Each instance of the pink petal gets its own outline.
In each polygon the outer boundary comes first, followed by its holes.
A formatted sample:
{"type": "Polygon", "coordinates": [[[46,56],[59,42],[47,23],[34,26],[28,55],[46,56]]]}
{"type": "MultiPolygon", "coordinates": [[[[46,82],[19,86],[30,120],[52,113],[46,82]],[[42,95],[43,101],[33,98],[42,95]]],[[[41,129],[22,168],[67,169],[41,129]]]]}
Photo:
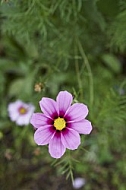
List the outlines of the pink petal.
{"type": "Polygon", "coordinates": [[[15,101],[17,102],[10,103],[8,106],[8,109],[9,115],[12,121],[16,121],[20,114],[19,115],[18,109],[22,104],[23,103],[19,100],[15,101]]]}
{"type": "Polygon", "coordinates": [[[67,128],[66,130],[62,131],[61,136],[61,140],[64,146],[65,147],[72,150],[77,149],[80,144],[80,137],[79,133],[72,129],[67,128]]]}
{"type": "Polygon", "coordinates": [[[10,117],[12,121],[16,121],[20,115],[19,114],[17,111],[12,111],[14,112],[9,113],[9,117],[10,117]]]}
{"type": "Polygon", "coordinates": [[[68,108],[69,108],[72,102],[73,98],[72,96],[69,92],[65,91],[61,91],[61,93],[60,91],[56,99],[56,100],[58,104],[59,110],[61,112],[58,114],[63,116],[68,108]]]}
{"type": "Polygon", "coordinates": [[[19,117],[16,119],[16,122],[18,125],[28,125],[30,123],[30,120],[34,110],[34,108],[32,108],[30,105],[31,108],[29,108],[28,112],[24,114],[20,114],[19,117]],[[32,109],[31,108],[32,108],[32,109]]]}
{"type": "Polygon", "coordinates": [[[28,125],[30,122],[31,115],[27,114],[29,115],[21,116],[20,119],[21,117],[24,123],[24,125],[28,125]]]}
{"type": "Polygon", "coordinates": [[[83,120],[82,120],[78,122],[76,122],[68,123],[68,128],[74,129],[76,131],[81,134],[86,134],[84,135],[89,134],[90,134],[91,130],[92,132],[92,127],[91,122],[85,119],[83,120]]]}
{"type": "Polygon", "coordinates": [[[31,114],[32,115],[35,109],[35,106],[31,104],[28,104],[28,114],[30,115],[31,114]]]}
{"type": "Polygon", "coordinates": [[[36,130],[34,135],[34,139],[36,143],[36,144],[41,145],[45,145],[49,143],[55,132],[56,131],[52,130],[51,126],[46,126],[46,129],[45,127],[41,127],[36,130]]]}
{"type": "Polygon", "coordinates": [[[86,117],[88,113],[88,109],[87,106],[81,103],[76,103],[72,105],[68,110],[65,115],[66,118],[68,122],[70,121],[74,121],[72,122],[76,121],[80,121],[86,117]]]}
{"type": "Polygon", "coordinates": [[[26,114],[25,116],[20,115],[16,120],[17,121],[15,121],[17,125],[28,125],[30,122],[30,116],[29,118],[26,114]]]}
{"type": "Polygon", "coordinates": [[[43,99],[39,102],[40,104],[41,109],[45,115],[51,118],[58,117],[58,109],[57,102],[50,98],[41,98],[43,99]]]}
{"type": "Polygon", "coordinates": [[[74,189],[79,189],[83,186],[85,185],[86,181],[84,178],[79,177],[75,178],[75,180],[73,181],[73,185],[74,189]]]}
{"type": "Polygon", "coordinates": [[[11,112],[18,111],[18,108],[23,104],[24,104],[22,101],[18,100],[17,101],[9,104],[8,107],[8,111],[11,112]]]}
{"type": "Polygon", "coordinates": [[[60,132],[56,132],[53,138],[50,140],[49,145],[49,151],[50,155],[54,158],[60,158],[65,153],[66,149],[63,145],[61,141],[61,136],[60,132]]]}
{"type": "Polygon", "coordinates": [[[48,122],[52,121],[43,114],[41,113],[34,113],[31,118],[30,123],[36,128],[43,127],[41,126],[46,126],[47,124],[51,124],[48,122]]]}
{"type": "Polygon", "coordinates": [[[22,126],[20,125],[25,125],[24,122],[23,118],[19,116],[16,120],[17,121],[15,121],[17,125],[22,126]]]}

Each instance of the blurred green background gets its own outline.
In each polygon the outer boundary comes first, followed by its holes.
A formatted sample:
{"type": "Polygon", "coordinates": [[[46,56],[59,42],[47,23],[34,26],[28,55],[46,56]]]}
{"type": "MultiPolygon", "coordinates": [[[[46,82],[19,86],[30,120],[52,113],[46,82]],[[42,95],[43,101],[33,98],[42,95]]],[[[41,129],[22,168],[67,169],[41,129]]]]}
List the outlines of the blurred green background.
{"type": "Polygon", "coordinates": [[[126,0],[26,0],[1,0],[0,7],[0,190],[47,190],[51,188],[53,190],[72,190],[71,177],[82,177],[86,180],[86,184],[80,189],[89,190],[126,190],[126,86],[126,0]],[[84,102],[89,108],[89,112],[88,119],[92,122],[93,130],[91,134],[87,136],[81,136],[82,143],[78,150],[67,152],[61,159],[57,160],[50,157],[47,146],[38,147],[33,140],[34,130],[31,125],[20,127],[10,120],[7,110],[8,104],[19,99],[25,102],[34,104],[36,108],[35,113],[40,111],[38,103],[43,96],[49,97],[54,99],[60,90],[66,90],[72,93],[75,101],[84,102]]]}

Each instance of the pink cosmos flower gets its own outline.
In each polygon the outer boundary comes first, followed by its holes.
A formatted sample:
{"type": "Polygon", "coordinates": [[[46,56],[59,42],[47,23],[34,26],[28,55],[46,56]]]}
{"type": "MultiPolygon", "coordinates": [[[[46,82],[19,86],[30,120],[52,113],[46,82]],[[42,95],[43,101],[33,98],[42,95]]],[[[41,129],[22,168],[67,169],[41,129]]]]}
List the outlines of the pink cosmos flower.
{"type": "Polygon", "coordinates": [[[14,102],[9,104],[8,106],[8,110],[9,114],[11,120],[16,122],[17,125],[28,125],[30,121],[30,119],[35,109],[35,107],[31,104],[27,104],[21,101],[22,100],[18,100],[14,102]]]}
{"type": "Polygon", "coordinates": [[[49,152],[51,156],[55,158],[60,158],[65,152],[67,147],[67,149],[69,149],[73,150],[77,149],[80,144],[80,135],[78,134],[88,134],[91,132],[92,128],[91,123],[87,120],[84,118],[88,115],[88,110],[87,106],[81,103],[73,103],[75,104],[71,105],[73,99],[72,95],[69,92],[65,91],[61,91],[57,96],[56,101],[52,99],[43,97],[41,101],[38,103],[40,103],[40,107],[43,113],[34,113],[32,116],[30,121],[33,126],[38,129],[35,131],[34,138],[35,142],[39,145],[45,145],[49,144],[49,152]]]}

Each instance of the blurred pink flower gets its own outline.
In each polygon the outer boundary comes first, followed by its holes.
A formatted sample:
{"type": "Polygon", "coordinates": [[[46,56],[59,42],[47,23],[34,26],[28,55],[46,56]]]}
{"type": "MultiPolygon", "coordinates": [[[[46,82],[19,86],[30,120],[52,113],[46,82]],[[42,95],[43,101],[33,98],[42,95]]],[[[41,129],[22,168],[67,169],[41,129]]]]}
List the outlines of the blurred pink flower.
{"type": "Polygon", "coordinates": [[[86,182],[84,178],[78,177],[74,179],[73,184],[73,188],[75,189],[79,189],[83,186],[84,186],[86,182]]]}
{"type": "Polygon", "coordinates": [[[69,92],[65,91],[61,91],[58,95],[55,102],[53,99],[43,97],[41,101],[38,103],[40,103],[40,107],[43,112],[44,113],[34,113],[32,116],[30,121],[33,126],[38,129],[35,131],[34,138],[35,142],[39,145],[45,145],[49,144],[49,152],[51,156],[55,158],[59,158],[65,153],[66,149],[70,149],[72,150],[77,149],[80,144],[80,137],[79,133],[82,134],[88,134],[91,132],[92,128],[91,123],[87,120],[84,118],[88,115],[88,110],[87,106],[81,103],[76,103],[72,105],[71,105],[73,98],[71,94],[69,92]]]}
{"type": "Polygon", "coordinates": [[[8,107],[9,116],[11,120],[16,122],[17,125],[28,125],[30,123],[30,119],[35,109],[35,108],[32,104],[28,104],[21,101],[22,100],[18,100],[14,102],[9,104],[8,107]]]}

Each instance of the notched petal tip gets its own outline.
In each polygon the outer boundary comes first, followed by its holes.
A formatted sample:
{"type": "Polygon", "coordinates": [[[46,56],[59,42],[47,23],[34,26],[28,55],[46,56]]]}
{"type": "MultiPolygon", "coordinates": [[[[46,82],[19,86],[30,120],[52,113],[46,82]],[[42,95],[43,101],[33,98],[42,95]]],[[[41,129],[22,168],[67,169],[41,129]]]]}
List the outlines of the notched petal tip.
{"type": "Polygon", "coordinates": [[[58,134],[59,133],[55,133],[55,134],[49,143],[49,152],[51,156],[52,157],[57,159],[62,157],[66,150],[65,146],[62,144],[61,139],[60,133],[58,134]]]}
{"type": "Polygon", "coordinates": [[[34,142],[35,140],[36,144],[41,145],[47,145],[52,137],[53,136],[53,132],[51,131],[49,127],[45,128],[41,127],[35,131],[34,136],[34,142]]]}
{"type": "Polygon", "coordinates": [[[60,115],[64,115],[68,108],[71,106],[73,98],[71,94],[69,92],[65,91],[60,91],[57,96],[56,99],[56,101],[58,105],[59,113],[60,115]]]}
{"type": "Polygon", "coordinates": [[[36,117],[36,113],[33,113],[30,119],[30,123],[34,126],[35,125],[36,117]]]}
{"type": "Polygon", "coordinates": [[[67,148],[71,150],[74,150],[78,148],[81,142],[79,133],[78,132],[74,130],[69,128],[70,129],[68,129],[61,133],[61,140],[63,145],[67,148]]]}
{"type": "Polygon", "coordinates": [[[41,109],[44,114],[49,117],[52,118],[52,115],[55,115],[53,114],[58,115],[58,109],[57,102],[50,98],[45,98],[44,96],[40,102],[39,101],[40,107],[41,109]]]}
{"type": "Polygon", "coordinates": [[[56,159],[60,159],[63,155],[60,155],[62,154],[58,152],[56,153],[55,154],[49,151],[49,153],[51,157],[56,159]]]}
{"type": "Polygon", "coordinates": [[[91,122],[87,120],[85,120],[85,126],[84,124],[85,130],[85,135],[88,134],[86,135],[90,134],[93,128],[91,122]]]}
{"type": "Polygon", "coordinates": [[[74,103],[67,111],[65,115],[65,118],[66,116],[69,120],[69,122],[74,121],[74,122],[79,121],[80,121],[85,118],[88,114],[88,108],[85,104],[81,103],[74,103]]]}
{"type": "Polygon", "coordinates": [[[65,98],[63,97],[67,98],[66,97],[69,99],[73,98],[72,94],[65,90],[66,91],[60,91],[57,96],[57,98],[60,97],[61,98],[65,98]]]}

